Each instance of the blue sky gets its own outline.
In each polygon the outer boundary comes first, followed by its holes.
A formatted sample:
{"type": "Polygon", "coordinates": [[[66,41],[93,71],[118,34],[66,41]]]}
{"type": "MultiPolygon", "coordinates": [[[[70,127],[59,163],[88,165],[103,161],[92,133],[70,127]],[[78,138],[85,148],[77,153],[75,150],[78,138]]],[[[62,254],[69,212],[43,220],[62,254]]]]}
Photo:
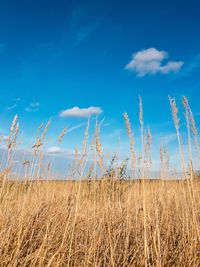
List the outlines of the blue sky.
{"type": "Polygon", "coordinates": [[[174,132],[169,108],[168,95],[175,96],[179,101],[183,94],[188,97],[197,121],[199,120],[200,60],[200,18],[199,14],[200,6],[199,1],[191,0],[157,1],[153,0],[127,1],[103,1],[25,0],[1,0],[0,5],[0,106],[1,135],[6,134],[15,113],[19,115],[21,134],[28,144],[41,122],[45,122],[52,116],[53,122],[50,130],[51,138],[50,145],[54,146],[56,138],[65,126],[70,128],[81,125],[67,135],[62,146],[70,148],[81,141],[84,130],[84,124],[87,120],[87,114],[99,115],[100,119],[105,117],[105,125],[102,129],[102,139],[107,149],[112,149],[116,144],[117,137],[120,132],[122,145],[126,146],[126,134],[122,114],[124,110],[128,112],[137,139],[138,131],[138,98],[140,94],[143,100],[145,123],[150,125],[157,141],[165,135],[170,139],[174,132]],[[77,106],[80,110],[76,109],[70,110],[77,106]],[[76,116],[68,116],[74,114],[75,110],[76,116]]]}

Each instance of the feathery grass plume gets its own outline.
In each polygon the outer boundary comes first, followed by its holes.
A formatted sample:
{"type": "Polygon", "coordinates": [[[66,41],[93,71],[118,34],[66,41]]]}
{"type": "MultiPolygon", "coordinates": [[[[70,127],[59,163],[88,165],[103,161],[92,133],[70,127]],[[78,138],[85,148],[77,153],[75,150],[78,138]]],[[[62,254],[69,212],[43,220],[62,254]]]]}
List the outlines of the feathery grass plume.
{"type": "Polygon", "coordinates": [[[150,171],[152,164],[151,146],[152,144],[152,137],[151,132],[149,127],[147,127],[147,131],[145,128],[144,135],[144,164],[146,172],[147,177],[151,178],[150,177],[150,171]]]}
{"type": "Polygon", "coordinates": [[[41,123],[38,128],[38,132],[40,132],[44,125],[45,124],[41,123]]]}
{"type": "Polygon", "coordinates": [[[152,156],[151,152],[152,140],[152,136],[151,131],[149,126],[147,129],[147,148],[148,152],[149,164],[150,169],[152,165],[152,156]]]}
{"type": "MultiPolygon", "coordinates": [[[[15,115],[12,122],[10,129],[10,133],[8,137],[9,138],[6,138],[7,145],[8,149],[7,154],[7,158],[5,162],[5,169],[13,171],[12,170],[13,166],[11,166],[13,156],[12,149],[15,147],[18,134],[19,129],[18,116],[19,115],[15,115]]],[[[3,186],[4,188],[5,182],[7,179],[8,172],[6,172],[4,176],[2,188],[3,186]]]]}
{"type": "MultiPolygon", "coordinates": [[[[49,129],[51,122],[51,117],[46,124],[44,129],[40,136],[40,132],[43,127],[43,124],[40,124],[40,125],[37,132],[36,136],[36,140],[33,146],[32,145],[33,153],[33,157],[32,164],[30,170],[30,176],[31,178],[34,174],[36,168],[35,167],[37,163],[40,167],[44,158],[42,154],[43,154],[42,149],[44,145],[46,135],[49,129]]],[[[40,175],[40,174],[38,170],[41,170],[41,166],[40,168],[37,168],[37,175],[39,179],[40,175]]]]}
{"type": "Polygon", "coordinates": [[[131,128],[131,124],[127,113],[125,113],[127,112],[123,113],[123,115],[125,122],[126,127],[128,136],[129,138],[130,149],[131,159],[131,176],[132,178],[136,178],[136,155],[134,147],[134,139],[133,134],[131,128]]]}
{"type": "Polygon", "coordinates": [[[86,129],[84,134],[83,145],[83,149],[82,153],[83,157],[85,157],[87,153],[87,144],[89,136],[89,130],[90,124],[90,120],[89,118],[87,124],[86,129]]]}
{"type": "Polygon", "coordinates": [[[13,137],[13,144],[15,147],[16,143],[19,130],[19,123],[17,123],[15,129],[15,131],[13,137]]]}
{"type": "Polygon", "coordinates": [[[37,132],[37,136],[35,144],[32,146],[33,150],[34,148],[36,153],[39,149],[40,148],[43,146],[44,142],[44,140],[48,131],[49,127],[51,123],[51,119],[50,118],[46,125],[42,134],[41,133],[41,137],[40,138],[39,133],[43,126],[43,124],[40,125],[37,132]]]}
{"type": "MultiPolygon", "coordinates": [[[[36,139],[32,147],[33,151],[33,153],[31,161],[30,171],[29,176],[32,177],[34,175],[35,165],[37,161],[37,155],[39,151],[40,148],[42,147],[43,143],[40,136],[40,132],[42,129],[44,125],[45,124],[41,123],[38,128],[36,134],[36,139]]],[[[27,176],[28,178],[28,175],[27,176]]]]}
{"type": "Polygon", "coordinates": [[[198,130],[196,126],[195,120],[193,114],[193,113],[190,107],[189,102],[187,102],[187,106],[190,120],[191,124],[191,127],[194,140],[194,146],[198,159],[198,163],[200,168],[200,153],[199,142],[198,138],[199,138],[198,134],[198,130]]]}
{"type": "Polygon", "coordinates": [[[52,119],[50,118],[47,123],[42,134],[42,138],[41,138],[43,142],[45,138],[50,126],[52,119]]]}
{"type": "Polygon", "coordinates": [[[58,142],[56,143],[60,144],[62,141],[67,132],[67,128],[65,127],[62,131],[58,138],[58,142]]]}
{"type": "Polygon", "coordinates": [[[18,115],[15,115],[10,128],[10,133],[8,138],[7,139],[7,143],[8,151],[6,163],[6,168],[9,168],[13,157],[14,156],[12,152],[12,150],[16,145],[16,143],[18,135],[19,130],[18,115]]]}
{"type": "Polygon", "coordinates": [[[176,131],[179,148],[180,160],[180,162],[183,178],[184,177],[186,176],[185,165],[185,159],[184,152],[182,144],[181,137],[179,130],[179,126],[178,109],[176,103],[175,98],[171,98],[169,95],[169,100],[171,108],[172,117],[174,122],[174,124],[176,131]]]}
{"type": "Polygon", "coordinates": [[[92,178],[96,178],[96,165],[97,161],[96,163],[97,159],[96,153],[96,149],[95,146],[96,148],[95,141],[95,135],[94,135],[90,143],[90,149],[92,156],[92,162],[91,167],[90,171],[91,170],[90,176],[91,178],[93,174],[94,177],[92,178]]]}
{"type": "Polygon", "coordinates": [[[44,125],[45,124],[41,123],[38,128],[36,135],[36,137],[38,137],[40,132],[42,129],[44,125]]]}
{"type": "Polygon", "coordinates": [[[80,178],[82,178],[85,170],[86,164],[87,147],[87,146],[89,135],[90,119],[88,119],[84,135],[82,148],[82,152],[80,156],[80,159],[77,165],[78,170],[79,168],[80,178]]]}
{"type": "Polygon", "coordinates": [[[15,146],[18,133],[19,130],[18,115],[15,115],[10,128],[10,135],[8,139],[8,148],[10,149],[15,146]]]}
{"type": "MultiPolygon", "coordinates": [[[[190,197],[193,204],[192,210],[193,212],[193,220],[196,225],[197,225],[197,223],[198,217],[197,212],[195,208],[194,197],[194,188],[193,177],[194,179],[193,162],[192,151],[191,142],[191,138],[190,131],[191,133],[190,126],[190,108],[188,103],[188,99],[184,96],[182,98],[182,103],[184,107],[185,111],[185,117],[187,126],[188,144],[189,163],[189,168],[190,178],[191,186],[190,197]]],[[[200,239],[200,234],[198,231],[198,235],[200,239]]],[[[197,227],[198,229],[198,226],[197,227]]]]}
{"type": "Polygon", "coordinates": [[[100,142],[99,135],[99,131],[100,131],[98,123],[96,123],[95,139],[96,151],[100,157],[102,154],[101,143],[100,142]]]}
{"type": "Polygon", "coordinates": [[[36,156],[37,152],[37,151],[42,145],[42,141],[40,135],[39,135],[41,130],[43,127],[43,123],[41,123],[38,128],[37,132],[36,133],[36,139],[32,147],[33,150],[34,148],[34,157],[36,156]]]}
{"type": "MultiPolygon", "coordinates": [[[[98,125],[98,122],[96,118],[96,123],[95,136],[94,134],[95,140],[95,146],[98,158],[98,161],[97,161],[99,165],[100,169],[102,172],[103,174],[104,162],[103,153],[100,141],[100,128],[103,122],[103,119],[98,125]]],[[[97,168],[96,170],[96,176],[97,174],[97,168]]]]}
{"type": "Polygon", "coordinates": [[[189,106],[189,112],[191,123],[192,132],[194,136],[194,145],[197,151],[199,151],[199,147],[198,136],[198,129],[197,129],[193,114],[191,109],[190,108],[189,106]]]}
{"type": "Polygon", "coordinates": [[[35,143],[32,147],[34,150],[34,156],[36,156],[38,151],[40,148],[41,146],[42,148],[43,143],[40,137],[38,137],[35,143]]]}
{"type": "Polygon", "coordinates": [[[192,152],[191,139],[190,126],[189,109],[188,100],[184,95],[182,98],[182,104],[185,110],[185,116],[187,128],[188,145],[189,164],[189,171],[191,179],[193,178],[193,163],[192,152]]]}
{"type": "Polygon", "coordinates": [[[148,165],[148,155],[147,140],[147,131],[145,127],[144,129],[144,139],[143,140],[144,144],[143,142],[144,146],[144,163],[145,173],[147,171],[148,165]]]}
{"type": "Polygon", "coordinates": [[[143,222],[144,232],[143,236],[144,240],[144,249],[145,267],[147,267],[149,264],[149,253],[147,235],[147,220],[146,213],[147,215],[146,208],[146,192],[145,179],[144,160],[144,125],[143,110],[143,106],[141,97],[139,95],[139,116],[140,128],[141,140],[141,144],[142,170],[142,197],[143,215],[143,222]]]}
{"type": "Polygon", "coordinates": [[[142,160],[141,158],[142,163],[141,161],[142,165],[142,177],[144,180],[145,176],[144,178],[145,174],[144,165],[144,125],[143,110],[143,106],[141,97],[139,95],[139,118],[140,126],[141,142],[141,154],[142,160]]]}
{"type": "Polygon", "coordinates": [[[11,133],[9,138],[8,141],[8,149],[10,149],[14,147],[15,147],[18,135],[19,129],[19,123],[16,123],[15,128],[14,128],[12,133],[11,133]]]}
{"type": "Polygon", "coordinates": [[[10,131],[12,134],[16,126],[18,118],[18,117],[17,113],[14,117],[14,118],[11,125],[10,131]]]}

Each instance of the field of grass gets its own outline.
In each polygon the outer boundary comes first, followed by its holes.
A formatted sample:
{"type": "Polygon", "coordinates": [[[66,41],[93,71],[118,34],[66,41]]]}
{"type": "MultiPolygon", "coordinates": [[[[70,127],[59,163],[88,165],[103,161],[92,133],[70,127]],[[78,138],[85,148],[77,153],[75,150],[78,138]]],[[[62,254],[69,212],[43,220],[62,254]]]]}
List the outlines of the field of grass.
{"type": "MultiPolygon", "coordinates": [[[[134,139],[128,115],[124,114],[125,123],[130,143],[130,168],[127,173],[127,161],[122,162],[118,167],[111,161],[110,168],[106,167],[104,153],[100,141],[100,124],[97,123],[93,141],[94,158],[91,168],[87,169],[87,176],[85,176],[88,148],[88,137],[89,121],[86,129],[82,152],[75,151],[70,179],[63,181],[42,179],[40,172],[44,157],[43,150],[43,145],[50,123],[49,121],[41,134],[40,132],[43,126],[40,125],[33,148],[32,160],[20,162],[24,169],[24,177],[18,180],[14,179],[16,175],[10,179],[11,175],[13,156],[17,142],[19,127],[17,123],[18,117],[14,118],[7,141],[8,147],[7,161],[0,175],[0,266],[75,266],[79,267],[86,266],[154,266],[158,267],[165,266],[195,267],[200,265],[200,180],[194,168],[193,153],[198,158],[199,154],[198,134],[192,113],[186,98],[183,98],[187,130],[188,155],[188,162],[186,162],[184,148],[182,144],[179,128],[178,111],[175,100],[170,98],[170,101],[178,143],[178,152],[180,156],[181,175],[182,179],[168,180],[168,156],[164,147],[161,143],[160,152],[160,177],[153,179],[149,176],[151,172],[151,134],[149,128],[146,132],[143,120],[142,102],[140,98],[139,116],[141,135],[141,154],[137,157],[134,147],[134,139]],[[97,166],[100,171],[97,176],[97,166]],[[191,147],[194,140],[194,149],[191,147]]],[[[64,129],[58,139],[59,144],[68,130],[64,129]]]]}
{"type": "Polygon", "coordinates": [[[115,181],[104,180],[100,181],[83,182],[63,181],[32,182],[25,183],[15,182],[6,184],[6,190],[1,201],[0,227],[1,231],[0,238],[0,255],[1,261],[0,266],[186,266],[199,266],[200,260],[200,181],[195,180],[191,192],[191,185],[186,181],[148,181],[144,182],[115,181]]]}

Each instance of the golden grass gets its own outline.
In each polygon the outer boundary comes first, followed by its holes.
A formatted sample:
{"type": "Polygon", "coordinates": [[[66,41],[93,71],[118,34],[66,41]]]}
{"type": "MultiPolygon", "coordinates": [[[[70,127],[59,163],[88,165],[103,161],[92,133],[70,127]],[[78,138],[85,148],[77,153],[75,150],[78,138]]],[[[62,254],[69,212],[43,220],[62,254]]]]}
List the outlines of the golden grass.
{"type": "Polygon", "coordinates": [[[16,182],[8,182],[5,187],[5,191],[0,204],[1,210],[0,231],[0,255],[1,261],[0,266],[146,266],[199,266],[200,260],[200,242],[199,238],[200,216],[200,180],[194,180],[193,202],[191,200],[186,181],[145,181],[145,205],[147,254],[144,258],[144,216],[142,186],[140,182],[113,180],[103,180],[101,181],[85,181],[81,182],[65,181],[41,181],[24,183],[16,182]]]}
{"type": "MultiPolygon", "coordinates": [[[[19,125],[17,116],[15,116],[10,129],[10,133],[7,143],[8,150],[6,163],[0,174],[0,267],[9,266],[15,267],[22,266],[71,266],[120,267],[131,266],[159,267],[166,266],[195,267],[200,265],[200,177],[195,173],[193,156],[194,150],[199,167],[200,163],[199,139],[198,132],[187,98],[183,97],[183,105],[185,113],[187,136],[188,164],[186,160],[182,137],[180,131],[180,119],[178,115],[178,109],[175,99],[169,97],[178,142],[182,180],[169,180],[168,176],[170,172],[169,161],[169,155],[166,145],[161,142],[160,149],[160,179],[150,179],[152,168],[152,137],[150,129],[145,127],[144,121],[142,99],[139,99],[139,117],[141,141],[141,150],[137,156],[135,149],[135,141],[128,114],[124,112],[124,118],[130,145],[130,174],[126,175],[126,160],[116,165],[114,156],[109,170],[106,164],[105,152],[100,141],[100,129],[103,123],[96,121],[96,129],[90,145],[88,145],[90,120],[88,120],[84,136],[82,154],[76,148],[73,163],[70,167],[70,178],[76,180],[56,181],[46,181],[41,179],[45,155],[44,146],[51,120],[49,120],[43,130],[43,123],[39,126],[35,141],[32,147],[32,156],[28,161],[25,157],[21,163],[24,170],[24,179],[11,181],[10,176],[13,166],[14,150],[18,144],[19,125]],[[88,154],[89,150],[92,160],[91,166],[87,167],[88,154]]],[[[67,129],[65,127],[56,141],[59,145],[67,133],[67,129]]],[[[51,175],[51,164],[48,164],[47,173],[51,175]]]]}

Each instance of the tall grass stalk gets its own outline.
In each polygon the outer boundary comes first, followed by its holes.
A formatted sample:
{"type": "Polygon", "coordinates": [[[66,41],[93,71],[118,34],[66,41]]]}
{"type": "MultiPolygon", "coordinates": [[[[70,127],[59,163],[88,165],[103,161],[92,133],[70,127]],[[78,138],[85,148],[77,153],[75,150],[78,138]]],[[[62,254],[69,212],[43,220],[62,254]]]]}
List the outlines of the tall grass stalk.
{"type": "Polygon", "coordinates": [[[125,122],[126,127],[128,136],[129,138],[130,151],[131,165],[131,179],[136,178],[136,155],[134,147],[134,139],[133,134],[131,128],[131,124],[127,113],[123,113],[123,115],[125,122]]]}
{"type": "Polygon", "coordinates": [[[185,161],[185,157],[182,143],[181,138],[181,136],[179,130],[180,124],[179,126],[178,110],[175,99],[169,96],[169,100],[171,108],[172,117],[173,119],[177,137],[179,149],[180,160],[180,164],[182,172],[182,176],[185,177],[186,177],[185,161]]]}
{"type": "Polygon", "coordinates": [[[146,207],[146,186],[145,181],[144,156],[144,124],[143,113],[143,109],[142,100],[140,96],[139,97],[139,119],[140,125],[141,143],[141,148],[142,166],[142,187],[143,211],[143,217],[144,235],[144,254],[145,258],[144,259],[145,263],[145,267],[147,267],[149,262],[149,253],[148,249],[147,230],[147,226],[146,207]]]}

